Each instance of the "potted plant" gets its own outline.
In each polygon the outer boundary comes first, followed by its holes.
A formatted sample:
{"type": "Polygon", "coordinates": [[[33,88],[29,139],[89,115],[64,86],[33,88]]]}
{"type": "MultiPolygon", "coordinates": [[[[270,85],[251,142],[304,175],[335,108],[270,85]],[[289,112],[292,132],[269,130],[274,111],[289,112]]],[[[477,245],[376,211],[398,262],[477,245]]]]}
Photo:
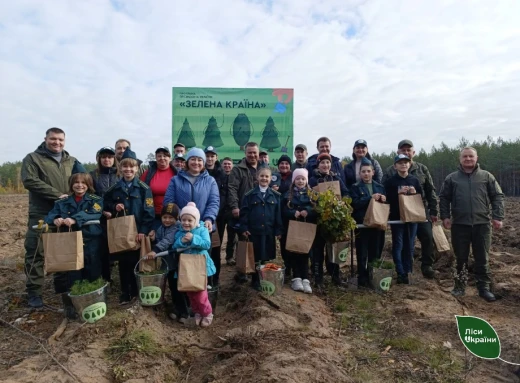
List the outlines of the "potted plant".
{"type": "Polygon", "coordinates": [[[107,308],[106,304],[107,286],[107,282],[100,278],[92,282],[86,280],[76,281],[68,294],[76,310],[84,321],[89,323],[93,323],[104,317],[106,314],[107,308]]]}
{"type": "Polygon", "coordinates": [[[369,271],[369,277],[371,285],[378,291],[385,292],[389,290],[391,285],[393,273],[395,266],[393,262],[382,259],[373,261],[368,265],[369,271]]]}
{"type": "Polygon", "coordinates": [[[150,271],[138,271],[138,267],[143,259],[142,257],[136,265],[134,269],[134,272],[139,291],[138,297],[142,306],[154,306],[162,304],[164,300],[165,289],[168,271],[168,267],[161,267],[162,262],[156,263],[150,271]]]}

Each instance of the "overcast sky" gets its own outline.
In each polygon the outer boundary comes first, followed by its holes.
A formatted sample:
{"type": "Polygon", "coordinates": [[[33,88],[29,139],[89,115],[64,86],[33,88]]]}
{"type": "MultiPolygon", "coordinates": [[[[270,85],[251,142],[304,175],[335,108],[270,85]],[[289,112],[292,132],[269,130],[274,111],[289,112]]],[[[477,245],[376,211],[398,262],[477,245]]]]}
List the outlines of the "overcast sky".
{"type": "Polygon", "coordinates": [[[455,146],[463,135],[471,141],[484,139],[489,135],[495,138],[514,139],[520,135],[520,1],[369,0],[365,1],[331,0],[229,0],[69,1],[17,0],[0,2],[0,113],[1,119],[0,162],[20,160],[41,143],[47,128],[57,125],[67,132],[66,150],[84,162],[94,161],[95,151],[121,137],[130,138],[134,151],[143,159],[158,146],[171,145],[171,90],[172,86],[295,88],[295,143],[306,143],[312,155],[318,136],[327,135],[332,139],[332,153],[338,156],[351,155],[353,142],[359,138],[367,139],[370,152],[390,152],[403,137],[413,140],[417,148],[428,149],[443,142],[455,146]]]}

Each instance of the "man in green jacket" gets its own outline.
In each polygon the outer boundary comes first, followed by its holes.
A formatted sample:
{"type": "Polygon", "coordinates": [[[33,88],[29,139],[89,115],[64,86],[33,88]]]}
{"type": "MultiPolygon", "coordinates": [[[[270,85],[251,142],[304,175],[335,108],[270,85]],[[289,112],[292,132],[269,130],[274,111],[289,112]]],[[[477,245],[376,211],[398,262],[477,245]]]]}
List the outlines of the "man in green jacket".
{"type": "Polygon", "coordinates": [[[65,132],[59,128],[49,128],[46,133],[43,143],[33,152],[29,154],[22,161],[21,176],[24,187],[29,191],[29,211],[28,228],[25,241],[25,260],[26,288],[29,306],[36,308],[43,306],[42,295],[42,288],[44,281],[44,268],[43,247],[39,231],[32,229],[32,225],[37,225],[53,207],[55,201],[61,198],[68,197],[69,185],[69,180],[74,168],[79,162],[64,150],[65,140],[65,132]]]}
{"type": "MultiPolygon", "coordinates": [[[[250,142],[245,145],[245,156],[231,171],[228,182],[228,207],[231,212],[235,222],[238,222],[240,211],[241,202],[245,194],[254,188],[257,182],[256,177],[257,168],[260,166],[259,157],[259,148],[257,143],[253,142],[250,142]]],[[[247,277],[245,274],[238,273],[235,277],[236,281],[242,283],[247,282],[247,277]]]]}
{"type": "Polygon", "coordinates": [[[479,168],[477,152],[473,147],[465,147],[460,154],[460,165],[459,170],[448,175],[445,180],[440,193],[440,212],[444,227],[451,230],[451,237],[453,249],[457,260],[457,276],[452,294],[456,296],[464,296],[468,260],[471,246],[474,258],[474,272],[480,297],[489,302],[497,300],[490,290],[491,278],[488,259],[491,242],[491,223],[496,230],[501,229],[504,216],[504,195],[493,174],[479,168]]]}
{"type": "MultiPolygon", "coordinates": [[[[431,279],[434,277],[433,262],[434,264],[433,245],[434,247],[432,228],[432,222],[435,223],[438,219],[438,202],[435,187],[430,173],[428,169],[425,165],[413,160],[415,153],[412,141],[406,139],[399,142],[398,147],[397,154],[403,154],[409,157],[412,161],[409,173],[418,178],[423,191],[422,195],[423,203],[425,207],[428,222],[418,223],[417,236],[421,244],[421,250],[422,254],[421,261],[421,270],[424,277],[431,279]]],[[[382,184],[389,178],[396,174],[395,168],[391,166],[386,169],[382,179],[382,184]]]]}

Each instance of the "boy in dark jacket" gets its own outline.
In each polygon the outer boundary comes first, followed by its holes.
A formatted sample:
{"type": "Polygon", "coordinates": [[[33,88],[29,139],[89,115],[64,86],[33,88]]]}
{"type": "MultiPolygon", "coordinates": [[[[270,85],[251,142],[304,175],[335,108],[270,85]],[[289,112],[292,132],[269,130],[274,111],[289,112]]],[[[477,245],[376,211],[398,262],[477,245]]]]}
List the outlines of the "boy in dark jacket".
{"type": "MultiPolygon", "coordinates": [[[[411,165],[411,161],[409,157],[403,154],[400,154],[394,158],[394,166],[397,171],[395,175],[386,180],[384,185],[386,192],[387,200],[390,205],[390,220],[400,220],[399,201],[399,194],[411,194],[422,193],[422,189],[419,181],[416,177],[409,174],[408,171],[411,165]]],[[[413,265],[414,241],[417,230],[417,223],[393,224],[391,228],[392,234],[392,253],[394,262],[398,276],[397,283],[409,284],[408,273],[412,273],[413,265]]]]}
{"type": "MultiPolygon", "coordinates": [[[[257,170],[258,186],[246,193],[243,199],[240,209],[240,227],[239,232],[246,237],[253,243],[255,262],[259,265],[263,262],[271,260],[276,257],[276,242],[275,238],[280,238],[282,231],[282,225],[280,205],[280,194],[269,187],[271,176],[271,169],[264,167],[257,170]]],[[[252,280],[252,287],[256,290],[260,291],[260,282],[258,273],[254,273],[252,280]]]]}
{"type": "MultiPolygon", "coordinates": [[[[121,173],[123,177],[119,182],[106,192],[104,199],[105,201],[105,215],[108,219],[119,214],[134,215],[138,232],[137,241],[140,242],[151,232],[155,214],[152,194],[151,190],[144,182],[140,181],[137,175],[139,168],[135,153],[128,147],[123,154],[120,164],[121,173]]],[[[134,276],[134,266],[139,261],[140,255],[140,250],[132,250],[118,254],[119,264],[119,272],[122,292],[119,300],[121,304],[129,304],[138,294],[138,290],[136,280],[134,276]]]]}
{"type": "MultiPolygon", "coordinates": [[[[386,202],[385,190],[383,185],[373,181],[374,171],[374,167],[369,159],[363,158],[360,168],[360,172],[361,180],[353,185],[351,189],[353,213],[353,217],[358,224],[362,224],[369,204],[372,199],[381,203],[386,202]]],[[[368,264],[373,261],[379,258],[380,240],[382,231],[374,228],[355,229],[355,240],[358,274],[358,286],[366,287],[370,287],[369,278],[368,264]]]]}

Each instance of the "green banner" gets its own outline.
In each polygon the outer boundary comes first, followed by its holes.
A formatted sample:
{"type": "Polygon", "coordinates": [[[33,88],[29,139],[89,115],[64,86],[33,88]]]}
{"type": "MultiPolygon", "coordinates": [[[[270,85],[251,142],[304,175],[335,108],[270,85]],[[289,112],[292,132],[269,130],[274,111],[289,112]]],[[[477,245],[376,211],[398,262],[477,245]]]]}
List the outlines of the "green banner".
{"type": "Polygon", "coordinates": [[[244,145],[248,142],[257,142],[261,148],[269,152],[271,164],[276,164],[279,157],[283,154],[288,154],[292,159],[293,147],[293,89],[241,88],[198,88],[176,87],[173,90],[172,146],[178,142],[183,143],[187,148],[198,147],[203,149],[208,146],[212,146],[217,149],[219,159],[230,157],[236,162],[244,157],[244,145]]]}

